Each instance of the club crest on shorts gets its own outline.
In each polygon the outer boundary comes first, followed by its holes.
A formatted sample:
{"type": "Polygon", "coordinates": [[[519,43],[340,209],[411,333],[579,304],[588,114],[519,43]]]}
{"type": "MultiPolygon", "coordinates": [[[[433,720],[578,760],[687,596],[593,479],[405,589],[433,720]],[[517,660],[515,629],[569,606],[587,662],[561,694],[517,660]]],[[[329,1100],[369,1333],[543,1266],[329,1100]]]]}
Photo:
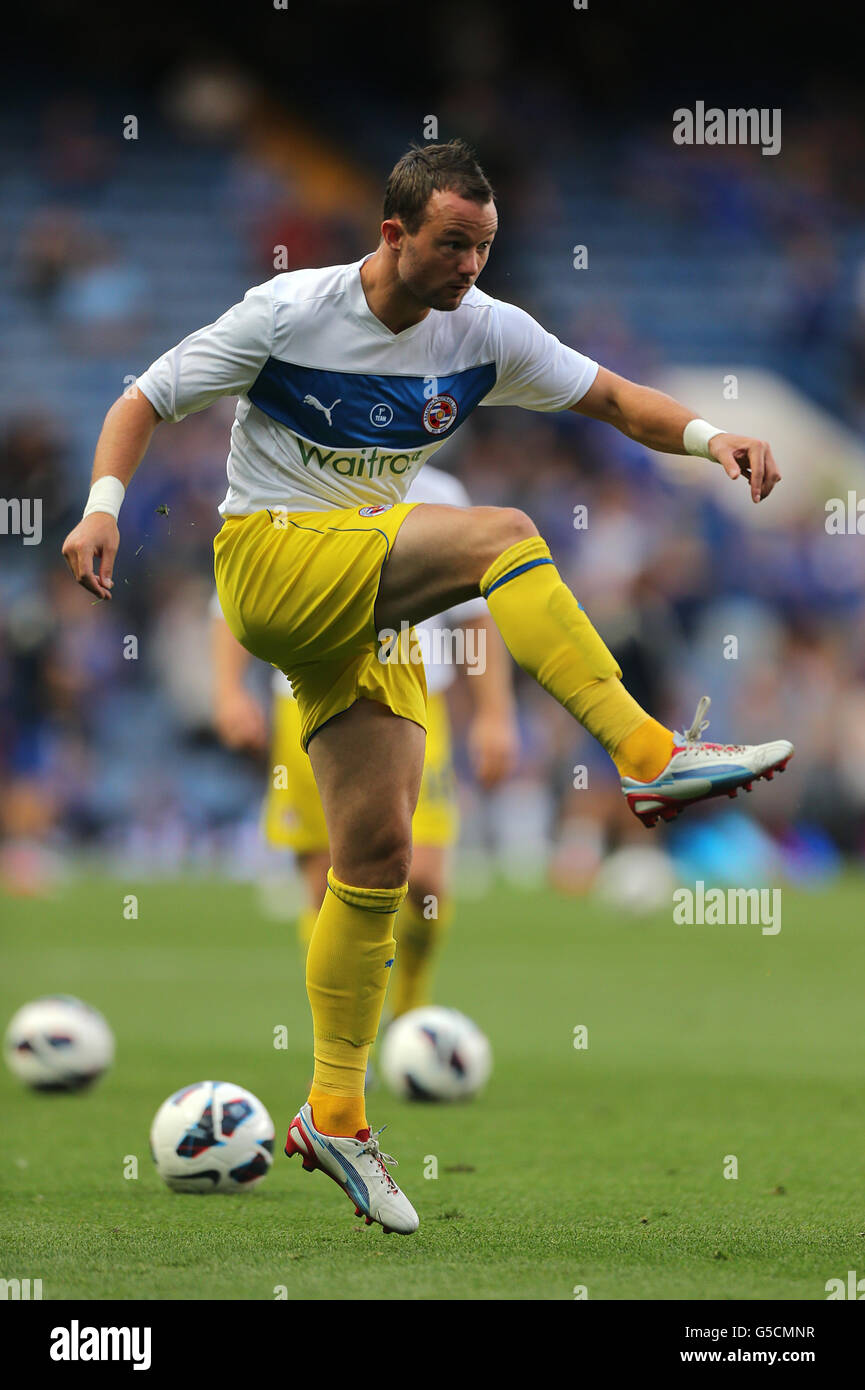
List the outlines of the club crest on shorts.
{"type": "Polygon", "coordinates": [[[365,517],[369,517],[378,515],[390,509],[393,504],[375,504],[366,506],[359,508],[359,515],[365,517]]]}
{"type": "Polygon", "coordinates": [[[452,395],[440,394],[431,398],[424,407],[422,419],[423,425],[426,431],[434,435],[439,435],[447,431],[456,420],[458,412],[458,403],[452,395]]]}

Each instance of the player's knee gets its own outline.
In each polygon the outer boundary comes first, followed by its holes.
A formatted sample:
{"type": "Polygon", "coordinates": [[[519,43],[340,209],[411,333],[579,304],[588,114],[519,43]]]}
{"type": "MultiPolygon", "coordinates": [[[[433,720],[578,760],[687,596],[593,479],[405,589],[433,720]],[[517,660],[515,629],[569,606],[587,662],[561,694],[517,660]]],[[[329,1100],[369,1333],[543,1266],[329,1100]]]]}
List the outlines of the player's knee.
{"type": "Polygon", "coordinates": [[[517,508],[504,507],[483,509],[489,514],[484,528],[482,561],[485,569],[491,564],[505,551],[521,541],[539,534],[534,523],[526,513],[517,508]]]}
{"type": "Polygon", "coordinates": [[[403,823],[402,817],[393,817],[366,829],[364,835],[334,858],[334,869],[338,877],[356,886],[391,888],[401,886],[408,881],[411,858],[411,837],[410,820],[403,823]]]}

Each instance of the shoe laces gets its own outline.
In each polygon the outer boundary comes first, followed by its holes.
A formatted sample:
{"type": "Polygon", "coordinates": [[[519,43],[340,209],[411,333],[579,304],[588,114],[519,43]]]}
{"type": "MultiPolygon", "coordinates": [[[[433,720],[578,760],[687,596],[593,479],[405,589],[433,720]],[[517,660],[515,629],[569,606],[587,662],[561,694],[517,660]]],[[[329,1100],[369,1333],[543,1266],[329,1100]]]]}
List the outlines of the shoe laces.
{"type": "Polygon", "coordinates": [[[732,745],[709,744],[697,747],[701,740],[702,733],[709,725],[710,721],[703,718],[712,703],[709,696],[702,696],[699,701],[692,724],[684,733],[683,742],[690,752],[712,754],[722,749],[727,752],[739,752],[745,745],[732,745]]]}
{"type": "Polygon", "coordinates": [[[392,1156],[381,1151],[378,1141],[378,1137],[387,1126],[385,1125],[378,1130],[370,1134],[369,1138],[362,1143],[359,1152],[370,1156],[379,1166],[389,1187],[394,1191],[398,1191],[397,1185],[385,1167],[386,1162],[398,1167],[398,1161],[392,1156]]]}
{"type": "Polygon", "coordinates": [[[689,743],[699,742],[703,731],[709,726],[709,721],[702,718],[707,712],[711,704],[711,700],[709,696],[704,696],[699,699],[693,722],[684,735],[684,742],[689,743]]]}

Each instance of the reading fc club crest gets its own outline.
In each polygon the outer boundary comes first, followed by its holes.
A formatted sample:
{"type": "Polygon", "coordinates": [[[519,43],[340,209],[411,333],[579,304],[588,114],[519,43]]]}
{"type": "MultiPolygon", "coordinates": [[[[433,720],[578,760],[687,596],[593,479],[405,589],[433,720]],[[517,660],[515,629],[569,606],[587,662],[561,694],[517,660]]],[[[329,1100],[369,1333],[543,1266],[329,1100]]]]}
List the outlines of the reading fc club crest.
{"type": "Polygon", "coordinates": [[[369,517],[378,515],[390,509],[393,504],[375,504],[362,507],[359,510],[359,515],[365,517],[369,517]]]}
{"type": "Polygon", "coordinates": [[[458,411],[458,404],[453,396],[445,394],[435,396],[429,400],[424,408],[422,419],[425,430],[434,435],[439,435],[445,432],[452,426],[456,419],[458,411]]]}

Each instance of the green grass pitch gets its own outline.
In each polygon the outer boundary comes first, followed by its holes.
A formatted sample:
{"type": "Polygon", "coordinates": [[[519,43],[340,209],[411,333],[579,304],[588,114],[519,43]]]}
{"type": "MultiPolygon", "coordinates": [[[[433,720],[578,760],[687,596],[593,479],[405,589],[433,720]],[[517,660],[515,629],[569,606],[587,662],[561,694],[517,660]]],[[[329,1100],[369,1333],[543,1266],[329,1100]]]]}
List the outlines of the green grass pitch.
{"type": "Polygon", "coordinates": [[[283,1286],[289,1299],[573,1299],[577,1285],[592,1299],[825,1299],[825,1281],[865,1267],[865,1202],[861,1130],[865,1037],[862,1025],[862,879],[851,876],[820,894],[784,889],[782,931],[772,938],[753,926],[676,926],[671,910],[638,920],[548,892],[495,889],[483,901],[462,901],[439,975],[439,999],[474,1016],[492,1040],[496,1069],[485,1096],[465,1107],[400,1104],[379,1089],[369,1099],[370,1120],[400,1161],[395,1174],[419,1210],[422,1228],[414,1237],[388,1236],[359,1222],[333,1183],[281,1156],[283,1133],[309,1082],[309,1014],[292,927],[263,920],[247,885],[193,880],[135,886],[100,880],[77,883],[52,902],[0,901],[4,944],[3,1017],[42,992],[73,992],[104,1011],[118,1036],[115,1068],[89,1095],[41,1096],[25,1092],[3,1068],[0,1224],[1,1277],[42,1278],[45,1299],[273,1299],[283,1286]],[[160,1183],[148,1153],[148,1128],[159,1103],[180,1085],[206,1078],[224,1078],[254,1090],[271,1110],[278,1132],[273,1170],[256,1192],[235,1197],[174,1195],[160,1183]],[[139,920],[123,920],[123,896],[138,893],[139,920]],[[128,1155],[139,1160],[138,1180],[123,1178],[128,1155]],[[288,1028],[288,1050],[272,1046],[279,1025],[288,1028]],[[588,1028],[588,1048],[573,1047],[576,1026],[588,1028]],[[738,1179],[723,1177],[730,1154],[738,1161],[738,1179]]]}

